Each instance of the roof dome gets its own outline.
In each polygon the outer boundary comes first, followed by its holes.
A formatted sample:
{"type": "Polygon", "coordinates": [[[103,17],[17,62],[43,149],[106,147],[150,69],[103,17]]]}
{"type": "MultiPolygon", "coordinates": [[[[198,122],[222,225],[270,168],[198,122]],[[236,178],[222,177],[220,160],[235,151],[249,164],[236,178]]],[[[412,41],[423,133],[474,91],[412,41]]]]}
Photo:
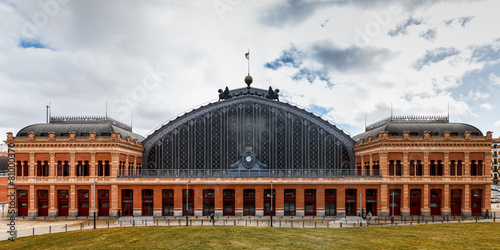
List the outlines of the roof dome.
{"type": "Polygon", "coordinates": [[[108,117],[51,117],[50,123],[33,124],[25,127],[18,132],[16,136],[19,137],[27,136],[29,132],[33,132],[35,137],[41,137],[48,136],[48,132],[54,132],[56,137],[63,136],[67,136],[71,132],[75,132],[75,136],[88,136],[88,133],[95,132],[97,136],[111,136],[111,132],[119,132],[124,140],[128,136],[130,136],[131,140],[138,139],[139,143],[143,141],[145,138],[132,132],[130,127],[108,117]]]}
{"type": "Polygon", "coordinates": [[[477,128],[471,125],[463,123],[450,123],[447,116],[398,116],[394,117],[391,117],[370,125],[365,128],[365,132],[354,136],[353,139],[358,142],[362,139],[366,140],[370,136],[376,138],[379,132],[387,131],[389,136],[403,136],[403,131],[409,131],[411,136],[423,136],[425,131],[429,131],[432,136],[444,136],[445,131],[450,131],[451,136],[464,136],[466,131],[470,131],[472,136],[483,136],[483,133],[477,128]]]}

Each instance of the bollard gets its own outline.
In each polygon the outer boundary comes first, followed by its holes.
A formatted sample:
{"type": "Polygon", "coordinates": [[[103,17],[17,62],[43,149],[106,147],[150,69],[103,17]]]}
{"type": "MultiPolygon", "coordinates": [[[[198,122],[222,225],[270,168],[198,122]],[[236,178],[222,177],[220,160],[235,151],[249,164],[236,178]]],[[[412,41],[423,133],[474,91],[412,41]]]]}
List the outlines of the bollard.
{"type": "Polygon", "coordinates": [[[256,219],[257,223],[257,227],[259,225],[259,221],[257,220],[256,219]]]}
{"type": "Polygon", "coordinates": [[[232,221],[234,222],[234,226],[236,226],[236,220],[232,221]]]}
{"type": "Polygon", "coordinates": [[[169,226],[169,219],[167,222],[167,226],[169,226]]]}
{"type": "Polygon", "coordinates": [[[245,226],[247,226],[248,221],[246,219],[245,222],[245,226]]]}
{"type": "Polygon", "coordinates": [[[201,220],[201,226],[203,226],[203,220],[201,220]]]}
{"type": "Polygon", "coordinates": [[[340,221],[340,228],[342,228],[342,223],[340,221]]]}
{"type": "Polygon", "coordinates": [[[293,221],[291,221],[291,227],[293,227],[293,221]]]}
{"type": "Polygon", "coordinates": [[[147,219],[145,222],[145,226],[147,227],[147,219]]]}
{"type": "Polygon", "coordinates": [[[281,227],[281,219],[279,222],[279,226],[281,227]]]}
{"type": "Polygon", "coordinates": [[[65,232],[67,232],[67,224],[65,224],[65,232]]]}
{"type": "Polygon", "coordinates": [[[133,227],[135,227],[135,220],[133,220],[133,227]]]}
{"type": "Polygon", "coordinates": [[[327,221],[327,228],[329,228],[329,223],[327,221]]]}
{"type": "Polygon", "coordinates": [[[303,229],[305,226],[305,222],[303,220],[303,229]]]}
{"type": "Polygon", "coordinates": [[[315,228],[317,228],[317,225],[315,220],[315,228]]]}
{"type": "Polygon", "coordinates": [[[432,223],[434,223],[434,214],[432,217],[432,223]]]}
{"type": "Polygon", "coordinates": [[[122,227],[122,221],[120,221],[120,227],[122,227]]]}
{"type": "Polygon", "coordinates": [[[35,235],[35,228],[33,228],[33,234],[31,235],[35,235]]]}
{"type": "Polygon", "coordinates": [[[49,226],[49,235],[51,232],[51,226],[49,226]]]}
{"type": "Polygon", "coordinates": [[[192,219],[190,219],[190,224],[192,227],[192,219]]]}

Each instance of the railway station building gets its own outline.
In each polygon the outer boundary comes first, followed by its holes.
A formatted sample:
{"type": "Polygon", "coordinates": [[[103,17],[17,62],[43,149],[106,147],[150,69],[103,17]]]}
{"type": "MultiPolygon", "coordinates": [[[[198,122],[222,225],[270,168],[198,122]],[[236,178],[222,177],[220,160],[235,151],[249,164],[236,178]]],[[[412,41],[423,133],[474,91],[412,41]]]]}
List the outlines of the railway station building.
{"type": "Polygon", "coordinates": [[[133,132],[131,127],[108,117],[51,117],[49,123],[28,125],[14,134],[8,132],[6,144],[12,143],[16,152],[16,174],[17,216],[92,216],[94,211],[100,216],[181,216],[185,215],[206,216],[213,212],[219,216],[356,216],[362,211],[371,211],[373,215],[479,215],[490,209],[492,145],[493,141],[491,132],[483,133],[473,125],[450,122],[448,117],[406,116],[391,117],[366,127],[365,132],[352,137],[331,123],[303,109],[279,100],[279,90],[254,88],[248,84],[245,88],[219,90],[219,101],[197,108],[164,124],[145,138],[133,132]]]}

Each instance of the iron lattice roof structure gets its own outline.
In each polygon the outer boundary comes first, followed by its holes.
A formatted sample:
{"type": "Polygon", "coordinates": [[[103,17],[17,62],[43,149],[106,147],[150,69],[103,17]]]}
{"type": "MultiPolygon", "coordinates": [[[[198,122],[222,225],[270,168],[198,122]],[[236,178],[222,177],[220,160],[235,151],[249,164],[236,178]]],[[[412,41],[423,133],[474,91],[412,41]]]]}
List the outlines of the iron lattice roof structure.
{"type": "Polygon", "coordinates": [[[146,138],[143,142],[145,148],[143,160],[144,172],[150,175],[167,176],[229,176],[229,166],[237,161],[246,148],[250,148],[269,169],[264,172],[255,173],[237,174],[239,176],[346,176],[351,175],[354,168],[354,141],[340,129],[306,110],[278,101],[277,91],[247,87],[231,91],[219,92],[220,101],[206,105],[180,116],[161,127],[146,138]]]}

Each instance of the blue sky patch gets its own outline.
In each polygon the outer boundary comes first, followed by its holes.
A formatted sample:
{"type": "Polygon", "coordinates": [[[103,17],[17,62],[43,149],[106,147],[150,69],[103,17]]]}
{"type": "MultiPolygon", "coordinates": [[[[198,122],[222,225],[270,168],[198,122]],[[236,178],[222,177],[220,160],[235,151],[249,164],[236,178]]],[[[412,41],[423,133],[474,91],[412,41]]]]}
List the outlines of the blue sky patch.
{"type": "Polygon", "coordinates": [[[302,63],[301,59],[300,58],[300,53],[297,49],[297,48],[293,46],[289,49],[283,51],[281,56],[273,61],[271,62],[267,62],[264,67],[274,70],[276,70],[284,66],[290,66],[295,68],[299,68],[302,63]]]}
{"type": "Polygon", "coordinates": [[[23,48],[37,48],[41,49],[48,48],[40,42],[41,41],[35,40],[29,40],[21,39],[19,42],[19,46],[23,48]]]}
{"type": "Polygon", "coordinates": [[[442,47],[434,50],[427,50],[425,55],[417,60],[413,65],[415,69],[420,70],[425,66],[442,61],[451,56],[457,55],[461,52],[454,48],[446,48],[442,47]]]}

